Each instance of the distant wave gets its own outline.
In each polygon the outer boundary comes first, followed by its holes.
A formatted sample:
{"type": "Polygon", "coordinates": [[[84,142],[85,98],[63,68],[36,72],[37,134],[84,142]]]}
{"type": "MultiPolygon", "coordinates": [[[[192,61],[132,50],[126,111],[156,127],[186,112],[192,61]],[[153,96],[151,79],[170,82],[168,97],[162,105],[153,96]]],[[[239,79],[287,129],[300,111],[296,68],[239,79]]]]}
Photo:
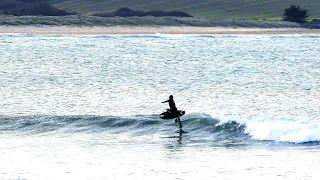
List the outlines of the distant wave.
{"type": "MultiPolygon", "coordinates": [[[[214,118],[208,114],[196,113],[184,115],[182,121],[184,130],[188,132],[191,136],[203,138],[213,137],[217,140],[237,140],[244,141],[248,140],[265,141],[290,142],[295,143],[320,142],[320,125],[316,122],[299,122],[292,119],[276,118],[263,118],[254,116],[250,117],[220,117],[214,118]]],[[[121,117],[115,116],[0,116],[0,133],[9,133],[13,132],[20,133],[29,133],[33,134],[50,132],[65,133],[90,132],[95,133],[99,132],[118,133],[130,133],[136,136],[152,134],[165,134],[177,130],[179,126],[172,120],[162,120],[156,115],[142,115],[140,116],[121,117]]]]}
{"type": "Polygon", "coordinates": [[[318,35],[278,35],[270,37],[272,38],[287,39],[302,38],[320,38],[320,36],[318,35]]]}
{"type": "Polygon", "coordinates": [[[94,38],[104,39],[108,39],[121,38],[127,39],[144,38],[153,38],[151,39],[158,38],[166,38],[170,36],[159,34],[143,34],[127,35],[116,34],[114,35],[108,35],[98,36],[94,36],[94,38]]]}
{"type": "MultiPolygon", "coordinates": [[[[149,39],[149,38],[154,39],[166,39],[185,38],[216,38],[217,36],[218,35],[204,34],[168,34],[156,33],[154,34],[142,34],[128,35],[122,34],[124,35],[119,34],[113,35],[94,36],[94,38],[105,39],[123,38],[126,39],[146,38],[149,39]]],[[[239,36],[233,35],[222,35],[218,37],[230,38],[234,38],[239,36]]]]}
{"type": "MultiPolygon", "coordinates": [[[[167,39],[188,38],[198,38],[196,39],[203,38],[241,38],[244,36],[223,34],[218,35],[208,34],[164,34],[160,33],[144,34],[125,34],[103,35],[77,35],[55,34],[43,34],[21,33],[4,33],[0,35],[1,38],[6,38],[27,37],[46,37],[63,38],[73,36],[71,37],[85,38],[106,39],[167,39]]],[[[318,35],[273,35],[269,38],[276,39],[316,39],[320,38],[320,36],[318,35]]],[[[258,36],[260,35],[255,35],[258,36]]]]}

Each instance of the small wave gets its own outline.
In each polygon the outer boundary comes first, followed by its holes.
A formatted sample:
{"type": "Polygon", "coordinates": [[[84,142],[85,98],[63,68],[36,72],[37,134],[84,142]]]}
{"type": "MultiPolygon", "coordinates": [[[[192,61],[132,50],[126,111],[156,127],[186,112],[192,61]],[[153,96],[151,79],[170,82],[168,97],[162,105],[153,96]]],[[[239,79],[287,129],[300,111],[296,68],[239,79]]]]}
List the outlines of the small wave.
{"type": "Polygon", "coordinates": [[[320,38],[320,36],[318,35],[276,35],[278,36],[273,36],[270,38],[283,39],[295,39],[310,38],[320,38]]]}
{"type": "Polygon", "coordinates": [[[114,39],[115,37],[111,35],[104,35],[102,36],[95,36],[92,38],[103,39],[114,39]]]}
{"type": "Polygon", "coordinates": [[[205,34],[195,34],[191,35],[186,35],[187,38],[216,38],[215,35],[205,34]]]}
{"type": "Polygon", "coordinates": [[[163,38],[167,38],[168,36],[163,34],[157,33],[155,34],[139,34],[129,35],[123,34],[107,35],[99,36],[95,36],[92,38],[103,39],[118,39],[116,38],[125,39],[135,39],[142,38],[146,38],[150,39],[149,38],[153,39],[155,38],[159,39],[163,38]]]}
{"type": "Polygon", "coordinates": [[[4,34],[0,34],[0,37],[11,38],[20,37],[24,37],[24,35],[23,34],[13,33],[2,33],[4,34]]]}
{"type": "Polygon", "coordinates": [[[158,38],[156,39],[166,38],[166,36],[161,34],[138,34],[134,35],[115,35],[115,37],[124,38],[131,38],[129,39],[138,38],[149,38],[147,39],[152,38],[150,39],[158,38]]]}
{"type": "Polygon", "coordinates": [[[126,34],[120,35],[110,35],[98,36],[94,36],[94,38],[105,39],[125,38],[131,39],[140,38],[163,39],[168,39],[185,38],[215,38],[215,36],[213,35],[207,34],[201,35],[203,34],[193,34],[189,35],[183,34],[166,34],[157,33],[153,34],[143,34],[125,35],[126,34]]]}

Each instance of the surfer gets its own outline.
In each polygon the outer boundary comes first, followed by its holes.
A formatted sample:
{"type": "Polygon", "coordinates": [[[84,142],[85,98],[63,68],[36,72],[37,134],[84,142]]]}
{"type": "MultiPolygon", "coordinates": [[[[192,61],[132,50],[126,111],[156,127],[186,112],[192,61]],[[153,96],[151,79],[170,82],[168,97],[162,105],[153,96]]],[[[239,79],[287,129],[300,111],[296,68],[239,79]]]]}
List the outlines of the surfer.
{"type": "Polygon", "coordinates": [[[182,127],[182,125],[180,119],[180,114],[176,107],[175,102],[173,98],[173,95],[170,95],[168,100],[161,102],[164,103],[168,102],[169,104],[171,114],[176,117],[175,120],[176,123],[178,121],[181,129],[182,127]]]}

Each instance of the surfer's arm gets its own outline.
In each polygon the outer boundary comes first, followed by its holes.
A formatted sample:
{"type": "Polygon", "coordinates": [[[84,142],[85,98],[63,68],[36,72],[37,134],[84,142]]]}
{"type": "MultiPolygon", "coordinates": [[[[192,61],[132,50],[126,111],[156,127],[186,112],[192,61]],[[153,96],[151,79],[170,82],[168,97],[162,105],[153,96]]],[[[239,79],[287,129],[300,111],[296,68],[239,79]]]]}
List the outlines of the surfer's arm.
{"type": "Polygon", "coordinates": [[[165,103],[170,101],[168,100],[164,101],[160,103],[165,103]]]}

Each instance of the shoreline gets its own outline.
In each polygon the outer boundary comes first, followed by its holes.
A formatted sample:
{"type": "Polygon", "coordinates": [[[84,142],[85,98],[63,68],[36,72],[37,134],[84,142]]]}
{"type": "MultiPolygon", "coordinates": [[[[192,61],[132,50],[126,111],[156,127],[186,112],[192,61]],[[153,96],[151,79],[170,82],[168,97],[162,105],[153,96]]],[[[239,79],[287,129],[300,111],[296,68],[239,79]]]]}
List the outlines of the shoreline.
{"type": "Polygon", "coordinates": [[[259,28],[237,27],[232,28],[230,27],[205,27],[183,26],[119,26],[103,27],[95,26],[97,27],[77,26],[0,26],[0,34],[18,33],[19,34],[50,34],[91,35],[105,35],[112,34],[110,35],[123,34],[187,34],[237,34],[241,35],[254,34],[292,34],[296,35],[303,34],[313,34],[320,35],[320,29],[296,28],[259,28]]]}

